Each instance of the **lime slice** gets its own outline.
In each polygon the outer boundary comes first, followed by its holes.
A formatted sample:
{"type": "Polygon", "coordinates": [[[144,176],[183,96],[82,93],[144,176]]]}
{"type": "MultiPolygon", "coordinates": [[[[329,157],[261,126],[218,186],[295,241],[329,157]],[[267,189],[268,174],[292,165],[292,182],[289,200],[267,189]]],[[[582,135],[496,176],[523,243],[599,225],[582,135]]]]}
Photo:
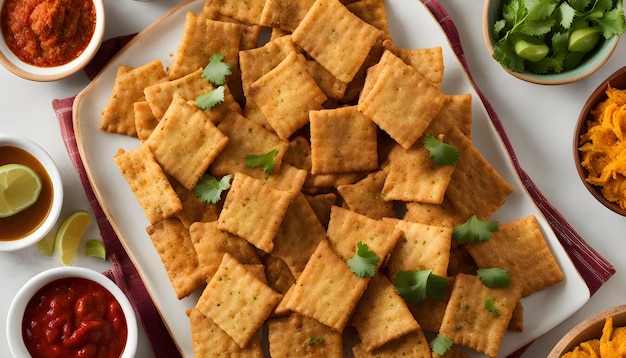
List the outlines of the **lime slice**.
{"type": "Polygon", "coordinates": [[[7,217],[18,213],[33,205],[39,197],[42,188],[42,184],[38,175],[30,168],[24,165],[18,164],[7,164],[0,167],[0,218],[7,217]]]}
{"type": "Polygon", "coordinates": [[[547,55],[549,51],[549,47],[543,43],[537,44],[521,39],[515,42],[514,48],[517,55],[529,61],[533,62],[537,62],[543,59],[547,55]]]}
{"type": "Polygon", "coordinates": [[[88,227],[92,222],[90,215],[85,210],[78,210],[69,215],[62,223],[56,234],[55,243],[55,248],[59,261],[65,266],[71,265],[74,259],[85,232],[88,227]]]}
{"type": "Polygon", "coordinates": [[[39,252],[43,255],[47,256],[51,256],[53,252],[54,248],[55,240],[55,234],[54,232],[50,232],[39,241],[35,244],[36,247],[39,252]]]}
{"type": "Polygon", "coordinates": [[[88,240],[86,243],[86,251],[85,255],[89,257],[93,257],[100,258],[104,260],[106,260],[106,249],[103,242],[102,241],[93,239],[94,240],[88,240]]]}
{"type": "Polygon", "coordinates": [[[599,28],[590,27],[576,30],[571,33],[569,37],[568,44],[568,50],[574,52],[588,52],[592,50],[600,40],[601,33],[599,28]]]}

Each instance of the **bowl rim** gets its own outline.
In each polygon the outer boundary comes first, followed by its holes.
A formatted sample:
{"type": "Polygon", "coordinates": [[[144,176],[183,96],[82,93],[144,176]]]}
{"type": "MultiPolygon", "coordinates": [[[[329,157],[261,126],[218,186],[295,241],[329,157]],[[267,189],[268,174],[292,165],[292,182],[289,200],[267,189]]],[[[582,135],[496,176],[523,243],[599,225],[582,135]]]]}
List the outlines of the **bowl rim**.
{"type": "Polygon", "coordinates": [[[53,198],[50,210],[47,216],[38,228],[30,234],[20,239],[7,241],[0,240],[0,251],[12,251],[19,250],[34,244],[39,241],[52,230],[59,218],[64,200],[64,192],[62,178],[58,167],[48,152],[41,146],[29,138],[20,135],[0,133],[0,147],[5,146],[12,146],[20,148],[28,152],[36,158],[43,166],[51,180],[53,189],[53,198]]]}
{"type": "Polygon", "coordinates": [[[626,324],[626,305],[618,305],[593,314],[582,321],[575,326],[563,336],[559,342],[555,345],[546,358],[559,358],[565,353],[587,340],[600,337],[605,321],[606,317],[613,317],[617,314],[621,314],[620,319],[613,324],[620,326],[626,324]],[[592,330],[588,332],[585,331],[590,328],[592,328],[592,330]]]}
{"type": "MultiPolygon", "coordinates": [[[[0,63],[8,70],[12,73],[22,78],[33,81],[42,82],[48,82],[62,79],[74,74],[84,68],[93,58],[99,49],[103,39],[105,30],[106,18],[104,4],[104,0],[91,0],[94,4],[96,15],[96,22],[93,36],[85,49],[78,57],[64,65],[49,67],[39,67],[28,64],[20,60],[7,46],[3,34],[0,34],[0,63]]],[[[5,1],[6,0],[0,0],[0,11],[5,1]]]]}
{"type": "MultiPolygon", "coordinates": [[[[573,69],[556,74],[546,74],[548,75],[535,74],[526,71],[521,73],[509,70],[496,61],[500,67],[512,76],[530,83],[545,85],[559,85],[572,83],[587,78],[599,70],[610,58],[615,51],[622,36],[615,36],[609,39],[604,39],[597,51],[606,53],[596,61],[588,61],[583,64],[584,71],[580,65],[573,69]]],[[[494,0],[485,0],[483,8],[482,19],[482,24],[483,38],[489,55],[493,58],[494,49],[493,44],[495,41],[491,32],[491,25],[492,21],[491,12],[494,0]]]]}
{"type": "Polygon", "coordinates": [[[603,196],[599,187],[593,185],[586,181],[587,170],[582,167],[579,148],[580,147],[579,140],[583,132],[586,131],[587,121],[591,110],[600,102],[607,98],[605,92],[609,85],[620,78],[625,78],[624,82],[626,83],[626,65],[611,74],[597,86],[595,90],[591,93],[582,108],[576,123],[573,138],[573,152],[574,164],[578,174],[585,187],[591,195],[607,208],[620,215],[626,216],[626,209],[622,208],[619,204],[610,201],[603,196]]]}
{"type": "Polygon", "coordinates": [[[6,328],[9,350],[14,357],[26,357],[30,355],[22,338],[22,321],[25,309],[32,296],[41,288],[48,283],[58,279],[75,277],[88,279],[99,284],[109,291],[113,295],[120,305],[124,313],[127,324],[127,341],[123,352],[120,358],[130,358],[134,357],[137,348],[138,332],[137,322],[134,310],[127,297],[117,285],[105,275],[97,271],[83,267],[68,266],[64,267],[55,267],[39,273],[27,281],[20,289],[15,296],[9,308],[6,324],[6,328]]]}

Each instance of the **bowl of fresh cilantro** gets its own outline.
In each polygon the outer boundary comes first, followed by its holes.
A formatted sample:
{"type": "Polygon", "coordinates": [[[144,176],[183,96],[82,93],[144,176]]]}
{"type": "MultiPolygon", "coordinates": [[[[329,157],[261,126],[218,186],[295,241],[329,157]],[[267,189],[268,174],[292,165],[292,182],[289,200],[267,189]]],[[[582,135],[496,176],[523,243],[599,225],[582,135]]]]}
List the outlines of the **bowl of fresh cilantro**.
{"type": "Polygon", "coordinates": [[[488,50],[495,60],[507,71],[514,76],[529,82],[547,85],[567,84],[588,77],[604,65],[614,51],[621,36],[626,30],[622,0],[486,0],[484,4],[483,19],[483,33],[488,50]]]}

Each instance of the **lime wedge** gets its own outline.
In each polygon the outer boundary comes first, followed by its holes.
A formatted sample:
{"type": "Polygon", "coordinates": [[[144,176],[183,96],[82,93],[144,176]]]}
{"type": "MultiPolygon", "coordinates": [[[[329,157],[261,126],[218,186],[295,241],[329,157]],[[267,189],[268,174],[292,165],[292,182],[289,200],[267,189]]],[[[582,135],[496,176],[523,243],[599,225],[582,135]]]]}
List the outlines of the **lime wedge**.
{"type": "Polygon", "coordinates": [[[533,62],[537,62],[543,59],[547,55],[549,51],[549,47],[542,43],[538,44],[534,43],[521,39],[515,42],[514,48],[517,55],[529,61],[533,62]]]}
{"type": "Polygon", "coordinates": [[[41,181],[37,173],[27,166],[19,164],[7,164],[0,167],[0,218],[11,216],[24,210],[34,204],[39,197],[42,187],[41,181]]]}
{"type": "Polygon", "coordinates": [[[100,258],[104,260],[106,260],[107,252],[106,254],[106,249],[103,242],[99,240],[91,239],[93,240],[88,240],[86,243],[86,251],[85,255],[89,257],[93,257],[100,258]]]}
{"type": "Polygon", "coordinates": [[[590,27],[576,30],[571,33],[569,37],[568,44],[568,50],[574,52],[588,52],[592,50],[600,40],[601,33],[599,28],[590,27]]]}
{"type": "Polygon", "coordinates": [[[55,243],[55,248],[59,261],[65,266],[71,265],[74,259],[85,232],[88,227],[92,222],[90,215],[85,210],[78,210],[69,215],[61,224],[56,234],[55,243]]]}
{"type": "Polygon", "coordinates": [[[53,252],[54,248],[55,240],[55,234],[54,232],[50,232],[39,241],[35,244],[36,247],[39,252],[43,255],[47,256],[51,256],[53,252]]]}

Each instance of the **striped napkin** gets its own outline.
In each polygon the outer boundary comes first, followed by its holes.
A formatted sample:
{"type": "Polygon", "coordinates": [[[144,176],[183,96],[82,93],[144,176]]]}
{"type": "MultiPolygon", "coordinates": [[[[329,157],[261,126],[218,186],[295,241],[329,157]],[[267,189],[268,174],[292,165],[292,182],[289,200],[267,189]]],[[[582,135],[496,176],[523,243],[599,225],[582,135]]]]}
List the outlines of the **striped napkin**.
{"type": "MultiPolygon", "coordinates": [[[[66,148],[78,173],[97,221],[104,242],[114,268],[105,273],[119,285],[129,298],[143,327],[156,355],[166,357],[179,357],[180,353],[140,277],[136,268],[125,251],[119,239],[112,228],[94,194],[88,179],[78,150],[73,126],[72,111],[74,97],[53,100],[52,106],[57,116],[66,148]]],[[[595,250],[587,244],[584,240],[542,194],[525,171],[521,167],[501,122],[494,110],[472,78],[462,47],[457,28],[445,10],[437,0],[421,0],[438,21],[446,34],[453,50],[464,67],[473,86],[485,107],[511,158],[517,173],[535,203],[544,215],[593,295],[615,272],[615,268],[595,250]]],[[[104,42],[94,60],[85,68],[85,72],[91,80],[104,66],[135,34],[110,39],[104,42]]],[[[528,347],[525,346],[507,358],[519,358],[528,347]]]]}

